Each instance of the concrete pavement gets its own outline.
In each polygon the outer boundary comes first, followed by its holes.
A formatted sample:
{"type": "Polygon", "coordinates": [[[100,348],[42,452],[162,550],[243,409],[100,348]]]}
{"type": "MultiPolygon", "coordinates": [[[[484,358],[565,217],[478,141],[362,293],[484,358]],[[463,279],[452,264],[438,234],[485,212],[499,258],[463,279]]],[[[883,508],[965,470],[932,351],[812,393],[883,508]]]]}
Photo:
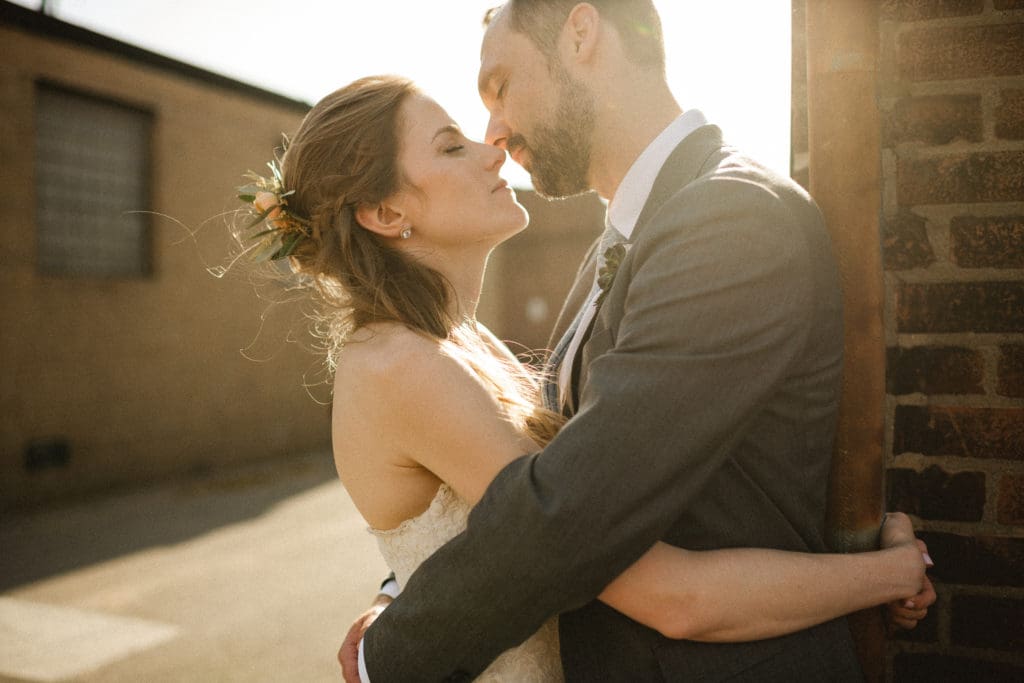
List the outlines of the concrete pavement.
{"type": "Polygon", "coordinates": [[[386,569],[366,528],[335,476],[329,454],[317,454],[176,482],[45,511],[3,515],[0,525],[0,681],[226,681],[340,681],[334,656],[350,621],[365,608],[386,569]]]}

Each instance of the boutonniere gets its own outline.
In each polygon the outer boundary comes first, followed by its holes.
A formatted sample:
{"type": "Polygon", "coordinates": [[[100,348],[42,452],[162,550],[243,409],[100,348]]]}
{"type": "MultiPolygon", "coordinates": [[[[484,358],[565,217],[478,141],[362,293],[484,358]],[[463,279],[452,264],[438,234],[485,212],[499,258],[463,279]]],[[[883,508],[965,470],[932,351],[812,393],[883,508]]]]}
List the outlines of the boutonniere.
{"type": "Polygon", "coordinates": [[[600,306],[610,289],[623,259],[628,252],[630,244],[625,242],[619,242],[607,248],[603,255],[603,263],[599,269],[597,282],[600,292],[595,302],[595,306],[600,306]]]}

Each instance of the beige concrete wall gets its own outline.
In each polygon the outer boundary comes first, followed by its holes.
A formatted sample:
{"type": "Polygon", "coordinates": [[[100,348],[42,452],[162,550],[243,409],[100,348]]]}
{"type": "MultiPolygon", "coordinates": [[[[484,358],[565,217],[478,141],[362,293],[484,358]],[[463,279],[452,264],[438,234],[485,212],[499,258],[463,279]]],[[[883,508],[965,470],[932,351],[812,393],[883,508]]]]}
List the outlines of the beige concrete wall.
{"type": "Polygon", "coordinates": [[[303,373],[317,374],[319,360],[297,344],[284,344],[289,326],[304,330],[302,322],[283,323],[280,312],[297,308],[275,306],[261,331],[261,315],[269,309],[240,273],[218,281],[204,270],[225,256],[229,247],[222,219],[206,220],[239,205],[233,194],[245,170],[261,168],[284,132],[294,130],[302,115],[298,109],[90,49],[0,26],[0,188],[0,385],[0,508],[45,501],[125,483],[152,480],[194,470],[324,448],[329,444],[328,408],[313,401],[303,386],[303,373]],[[142,208],[167,214],[200,231],[197,245],[171,220],[153,217],[153,275],[147,279],[47,278],[36,273],[33,168],[33,97],[37,78],[144,108],[154,113],[152,206],[142,208]],[[70,466],[29,473],[23,465],[25,447],[31,440],[64,437],[71,445],[70,466]],[[276,354],[270,362],[249,361],[238,352],[259,332],[258,355],[276,354]]]}

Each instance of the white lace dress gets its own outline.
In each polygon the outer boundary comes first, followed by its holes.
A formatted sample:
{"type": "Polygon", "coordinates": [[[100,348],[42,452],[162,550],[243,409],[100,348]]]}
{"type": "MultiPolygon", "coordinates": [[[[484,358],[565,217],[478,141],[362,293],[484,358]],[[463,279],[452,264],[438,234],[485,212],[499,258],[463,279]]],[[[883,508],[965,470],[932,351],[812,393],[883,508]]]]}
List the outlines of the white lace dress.
{"type": "MultiPolygon", "coordinates": [[[[471,506],[457,496],[449,486],[442,484],[428,508],[418,516],[406,520],[396,528],[389,530],[368,529],[376,538],[381,553],[395,575],[400,586],[404,586],[415,569],[439,547],[465,529],[471,506]]],[[[491,683],[560,683],[563,679],[559,653],[557,618],[547,622],[532,636],[520,646],[506,651],[491,664],[476,680],[491,683]]]]}

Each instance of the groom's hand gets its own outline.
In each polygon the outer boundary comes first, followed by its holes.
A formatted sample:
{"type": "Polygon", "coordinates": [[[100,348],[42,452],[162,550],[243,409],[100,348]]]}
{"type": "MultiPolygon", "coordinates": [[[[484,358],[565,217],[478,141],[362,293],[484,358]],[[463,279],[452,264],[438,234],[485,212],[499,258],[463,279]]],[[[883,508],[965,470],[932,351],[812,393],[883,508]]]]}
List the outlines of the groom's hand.
{"type": "Polygon", "coordinates": [[[905,600],[901,600],[890,603],[886,606],[890,630],[894,630],[896,627],[907,630],[913,630],[919,621],[923,620],[927,615],[928,607],[934,603],[937,596],[931,583],[926,575],[921,591],[916,595],[905,600]]]}
{"type": "Polygon", "coordinates": [[[393,600],[390,596],[383,594],[378,594],[370,608],[356,618],[349,630],[337,654],[337,658],[342,669],[343,678],[346,683],[361,683],[358,667],[358,647],[364,633],[380,614],[393,600]]]}
{"type": "MultiPolygon", "coordinates": [[[[916,627],[917,623],[927,616],[928,609],[938,598],[928,576],[922,573],[921,589],[916,595],[889,603],[886,607],[890,628],[899,628],[910,630],[916,627]]],[[[924,542],[916,538],[910,518],[903,513],[896,512],[887,514],[880,533],[880,548],[889,548],[902,545],[914,545],[921,552],[926,570],[933,565],[924,542]]]]}

